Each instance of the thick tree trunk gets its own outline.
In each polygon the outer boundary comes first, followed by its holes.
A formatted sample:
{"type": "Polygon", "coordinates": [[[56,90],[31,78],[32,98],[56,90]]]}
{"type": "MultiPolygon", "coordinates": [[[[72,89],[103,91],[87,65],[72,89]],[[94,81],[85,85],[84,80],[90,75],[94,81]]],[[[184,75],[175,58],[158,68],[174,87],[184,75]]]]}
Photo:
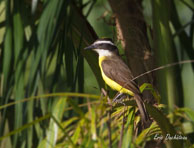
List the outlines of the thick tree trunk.
{"type": "MultiPolygon", "coordinates": [[[[147,71],[153,68],[153,59],[150,46],[148,40],[146,30],[146,26],[142,12],[141,1],[135,0],[120,0],[122,1],[114,0],[109,0],[109,2],[116,19],[117,34],[117,38],[121,41],[122,45],[125,50],[125,53],[127,57],[129,67],[130,67],[134,76],[138,76],[138,75],[147,71]]],[[[148,82],[152,84],[154,83],[153,73],[142,77],[137,80],[140,85],[143,83],[148,82]]],[[[149,93],[145,93],[144,96],[144,100],[145,98],[150,101],[153,99],[149,93]]]]}

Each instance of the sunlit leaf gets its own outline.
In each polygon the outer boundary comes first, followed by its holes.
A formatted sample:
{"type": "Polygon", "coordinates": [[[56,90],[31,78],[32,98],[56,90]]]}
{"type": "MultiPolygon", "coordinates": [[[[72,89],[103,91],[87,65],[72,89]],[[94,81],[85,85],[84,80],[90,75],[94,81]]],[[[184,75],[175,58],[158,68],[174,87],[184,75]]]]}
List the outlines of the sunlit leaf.
{"type": "MultiPolygon", "coordinates": [[[[57,137],[59,132],[59,128],[57,124],[52,117],[50,120],[49,127],[46,134],[46,138],[39,144],[39,147],[46,147],[50,148],[55,146],[56,145],[57,137]]],[[[51,113],[54,118],[59,122],[61,121],[63,113],[64,113],[64,109],[66,105],[66,99],[62,98],[63,99],[58,99],[54,105],[53,103],[53,109],[52,113],[51,113]]]]}
{"type": "Polygon", "coordinates": [[[133,142],[134,128],[134,116],[135,118],[134,114],[135,116],[134,112],[135,113],[134,109],[131,109],[129,112],[129,114],[127,118],[127,122],[125,126],[123,138],[123,141],[122,148],[134,147],[132,143],[133,142]]]}

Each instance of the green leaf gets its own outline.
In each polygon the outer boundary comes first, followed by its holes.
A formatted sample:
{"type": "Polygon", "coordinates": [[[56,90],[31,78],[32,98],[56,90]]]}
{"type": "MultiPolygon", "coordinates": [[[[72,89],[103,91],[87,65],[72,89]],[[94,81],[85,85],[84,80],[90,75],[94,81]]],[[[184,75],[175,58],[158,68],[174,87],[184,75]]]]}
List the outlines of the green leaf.
{"type": "Polygon", "coordinates": [[[60,21],[58,18],[61,11],[61,7],[63,6],[63,1],[59,0],[50,0],[52,1],[48,1],[46,6],[40,19],[37,32],[37,36],[39,44],[36,51],[34,60],[32,64],[31,69],[29,80],[29,83],[32,84],[35,78],[35,74],[39,71],[38,67],[41,61],[42,70],[44,71],[45,69],[45,64],[49,48],[51,46],[52,40],[54,37],[57,25],[57,21],[60,21]]]}
{"type": "Polygon", "coordinates": [[[20,133],[25,129],[26,129],[35,124],[38,123],[43,120],[48,119],[50,116],[50,114],[46,114],[46,115],[41,117],[37,119],[32,122],[26,124],[17,129],[14,130],[6,134],[1,137],[0,136],[0,141],[10,136],[14,135],[18,133],[20,133]]]}
{"type": "Polygon", "coordinates": [[[160,130],[156,123],[157,122],[153,122],[150,127],[143,130],[138,136],[135,140],[135,145],[141,147],[142,147],[142,144],[146,142],[146,138],[153,134],[155,134],[157,131],[157,134],[160,130]]]}
{"type": "Polygon", "coordinates": [[[150,83],[145,83],[140,86],[140,91],[143,92],[145,90],[150,90],[155,99],[156,99],[157,103],[160,103],[161,98],[160,97],[160,96],[157,91],[156,91],[150,83]]]}
{"type": "Polygon", "coordinates": [[[3,63],[3,88],[4,88],[3,91],[4,96],[7,90],[8,84],[9,74],[11,70],[11,66],[12,54],[13,50],[11,49],[13,48],[12,45],[12,30],[10,26],[7,26],[5,35],[4,48],[3,63]]]}
{"type": "Polygon", "coordinates": [[[194,121],[194,111],[192,109],[188,108],[181,108],[177,110],[180,111],[185,112],[192,121],[193,123],[194,121]]]}
{"type": "Polygon", "coordinates": [[[96,126],[96,114],[95,109],[93,106],[91,109],[91,130],[92,138],[93,140],[97,140],[97,136],[96,129],[97,131],[96,126]]]}
{"type": "Polygon", "coordinates": [[[75,112],[79,114],[82,119],[84,117],[84,113],[81,109],[75,102],[74,100],[69,99],[68,102],[73,108],[75,112]]]}
{"type": "Polygon", "coordinates": [[[99,66],[98,65],[98,58],[96,54],[94,52],[90,51],[84,51],[84,49],[83,48],[89,45],[97,39],[98,37],[92,27],[87,21],[82,14],[78,11],[79,9],[75,6],[74,6],[70,9],[74,10],[72,12],[72,38],[75,44],[75,45],[79,45],[80,38],[84,39],[83,40],[81,48],[82,47],[81,53],[87,61],[95,75],[97,80],[100,87],[104,87],[104,82],[101,75],[99,66]]]}
{"type": "MultiPolygon", "coordinates": [[[[16,10],[16,14],[15,12],[13,18],[14,40],[14,56],[15,72],[15,93],[15,101],[20,100],[24,98],[24,84],[25,86],[24,79],[24,68],[25,62],[23,58],[24,51],[23,53],[22,51],[24,39],[24,33],[21,16],[16,6],[14,13],[16,10]]],[[[22,126],[23,118],[23,105],[21,104],[16,104],[15,109],[15,123],[14,128],[16,129],[22,126]]],[[[31,131],[31,134],[28,134],[28,138],[32,139],[32,130],[29,126],[29,130],[27,131],[31,131]]],[[[29,147],[32,145],[31,140],[29,140],[28,142],[29,147]]],[[[15,134],[14,136],[16,140],[17,138],[17,134],[15,134]]],[[[33,121],[34,120],[29,120],[29,122],[33,121]]]]}
{"type": "MultiPolygon", "coordinates": [[[[166,137],[167,134],[170,134],[171,136],[177,134],[173,126],[169,121],[167,117],[159,110],[155,107],[150,104],[145,103],[145,105],[149,115],[156,121],[162,132],[163,137],[166,137]]],[[[182,147],[183,143],[183,141],[173,140],[168,140],[166,141],[167,145],[168,145],[172,147],[176,147],[177,148],[182,147]]],[[[132,101],[126,101],[123,103],[127,106],[136,106],[136,104],[134,100],[130,100],[132,101]]],[[[117,108],[121,106],[119,103],[118,105],[114,106],[117,108]]]]}
{"type": "Polygon", "coordinates": [[[126,125],[124,132],[123,141],[122,148],[129,148],[134,147],[132,143],[133,138],[134,124],[135,111],[133,107],[132,109],[130,109],[126,125]]]}
{"type": "Polygon", "coordinates": [[[83,118],[78,124],[76,128],[72,137],[72,141],[75,143],[77,143],[79,138],[81,134],[81,126],[83,122],[83,118]]]}
{"type": "Polygon", "coordinates": [[[45,147],[50,148],[55,147],[57,139],[57,136],[59,132],[59,127],[57,123],[56,124],[56,120],[58,123],[61,122],[63,113],[64,113],[64,111],[66,104],[66,100],[65,98],[61,98],[56,101],[57,102],[53,104],[52,115],[54,118],[55,119],[51,118],[49,125],[49,127],[47,131],[45,140],[44,140],[40,143],[38,147],[40,148],[45,147]]]}
{"type": "Polygon", "coordinates": [[[13,63],[17,64],[18,59],[21,54],[21,51],[23,47],[24,37],[24,32],[22,22],[21,16],[18,12],[16,13],[15,13],[13,17],[14,33],[14,58],[15,62],[13,63]]]}
{"type": "MultiPolygon", "coordinates": [[[[162,132],[163,137],[166,137],[167,134],[171,134],[169,135],[173,136],[176,134],[177,134],[173,126],[169,121],[164,114],[155,107],[149,104],[145,104],[146,106],[146,108],[149,114],[156,121],[160,128],[162,132]]],[[[183,142],[182,141],[174,140],[167,140],[166,142],[168,146],[172,147],[181,148],[183,146],[183,142]]]]}

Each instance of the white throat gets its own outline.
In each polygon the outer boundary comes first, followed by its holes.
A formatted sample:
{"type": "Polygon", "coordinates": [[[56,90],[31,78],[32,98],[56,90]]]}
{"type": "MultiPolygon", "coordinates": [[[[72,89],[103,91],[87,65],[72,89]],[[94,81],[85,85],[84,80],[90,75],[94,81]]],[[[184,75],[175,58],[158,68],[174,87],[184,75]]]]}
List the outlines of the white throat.
{"type": "Polygon", "coordinates": [[[112,56],[114,54],[112,52],[108,50],[98,49],[93,49],[98,53],[99,57],[106,56],[112,56]]]}

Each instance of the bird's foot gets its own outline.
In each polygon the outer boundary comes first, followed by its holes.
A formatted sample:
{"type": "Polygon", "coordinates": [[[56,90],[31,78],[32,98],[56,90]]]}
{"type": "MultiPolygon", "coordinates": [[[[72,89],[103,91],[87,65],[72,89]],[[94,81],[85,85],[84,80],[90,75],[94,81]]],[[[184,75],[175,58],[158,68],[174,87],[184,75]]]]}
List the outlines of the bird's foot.
{"type": "Polygon", "coordinates": [[[125,106],[126,106],[124,102],[123,103],[123,99],[124,99],[128,96],[126,94],[120,93],[118,94],[114,97],[114,98],[112,102],[115,103],[119,103],[124,105],[125,106]]]}

